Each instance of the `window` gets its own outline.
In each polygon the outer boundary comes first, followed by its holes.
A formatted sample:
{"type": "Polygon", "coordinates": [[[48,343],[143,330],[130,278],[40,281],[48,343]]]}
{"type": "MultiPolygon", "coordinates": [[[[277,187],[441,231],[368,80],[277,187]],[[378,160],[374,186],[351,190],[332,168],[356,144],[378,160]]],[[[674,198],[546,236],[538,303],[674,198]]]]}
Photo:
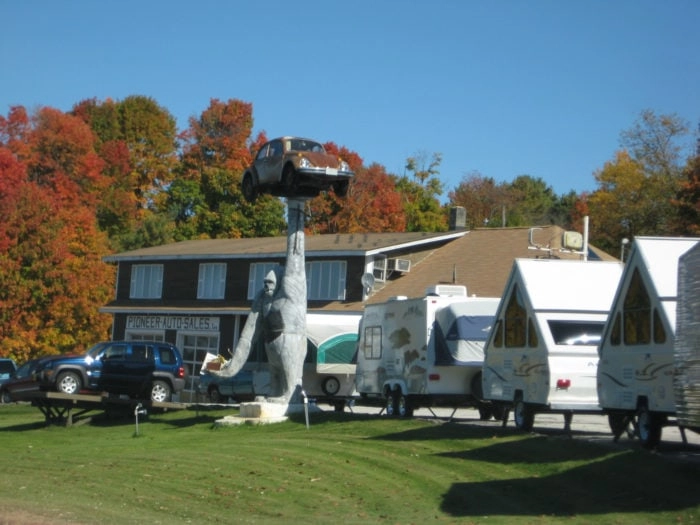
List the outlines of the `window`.
{"type": "Polygon", "coordinates": [[[526,335],[527,317],[526,312],[521,294],[517,285],[515,285],[511,293],[505,312],[505,343],[506,347],[522,347],[526,346],[526,335]]]}
{"type": "Polygon", "coordinates": [[[614,321],[610,333],[610,341],[611,345],[616,346],[620,345],[621,341],[621,317],[619,312],[615,312],[614,321]]]}
{"type": "Polygon", "coordinates": [[[198,288],[197,299],[223,299],[225,295],[226,275],[226,263],[203,263],[199,265],[198,288]]]}
{"type": "Polygon", "coordinates": [[[266,275],[272,270],[281,265],[275,262],[271,262],[267,263],[254,263],[250,265],[249,278],[247,298],[252,301],[259,292],[263,289],[263,282],[266,275]]]}
{"type": "Polygon", "coordinates": [[[635,268],[624,301],[623,323],[624,327],[624,341],[626,345],[648,344],[651,340],[651,311],[650,298],[637,267],[635,268]]]}
{"type": "Polygon", "coordinates": [[[600,341],[604,325],[604,322],[553,320],[549,320],[548,324],[554,340],[555,344],[575,346],[584,345],[597,345],[600,341]]]}
{"type": "Polygon", "coordinates": [[[345,300],[346,271],[346,261],[315,261],[306,263],[307,289],[307,300],[345,300]]]}
{"type": "Polygon", "coordinates": [[[364,329],[364,339],[362,348],[365,359],[379,359],[381,356],[381,344],[382,330],[380,326],[371,326],[364,329]]]}
{"type": "Polygon", "coordinates": [[[664,344],[666,341],[666,332],[660,315],[659,314],[658,309],[655,308],[654,311],[654,343],[659,344],[664,344]]]}
{"type": "Polygon", "coordinates": [[[493,345],[495,348],[499,348],[503,347],[503,323],[500,318],[496,323],[494,328],[493,345]]]}
{"type": "Polygon", "coordinates": [[[136,265],[132,266],[131,275],[130,298],[135,299],[157,299],[161,298],[162,292],[163,268],[163,264],[151,264],[149,265],[136,265]]]}

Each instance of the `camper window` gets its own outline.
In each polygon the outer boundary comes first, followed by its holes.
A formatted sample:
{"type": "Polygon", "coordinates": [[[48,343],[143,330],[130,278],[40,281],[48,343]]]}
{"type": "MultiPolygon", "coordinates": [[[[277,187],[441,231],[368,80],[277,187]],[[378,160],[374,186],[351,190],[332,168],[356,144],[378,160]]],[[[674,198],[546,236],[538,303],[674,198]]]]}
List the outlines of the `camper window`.
{"type": "Polygon", "coordinates": [[[621,326],[620,313],[618,312],[614,315],[614,320],[611,331],[610,340],[611,345],[618,346],[621,342],[621,326]]]}
{"type": "Polygon", "coordinates": [[[528,346],[531,348],[536,348],[539,344],[537,333],[535,326],[531,318],[528,321],[528,346]]]}
{"type": "Polygon", "coordinates": [[[519,290],[518,285],[514,286],[507,304],[505,315],[505,341],[506,347],[522,347],[526,346],[526,324],[527,316],[522,297],[519,290]]]}
{"type": "Polygon", "coordinates": [[[626,345],[634,345],[647,344],[651,342],[651,308],[649,295],[643,283],[639,270],[635,267],[624,301],[624,341],[626,345]]]}
{"type": "Polygon", "coordinates": [[[363,349],[364,357],[367,359],[379,359],[381,356],[381,326],[374,326],[365,328],[364,334],[363,349]]]}
{"type": "Polygon", "coordinates": [[[664,344],[666,341],[666,332],[660,315],[659,314],[658,309],[654,308],[654,343],[659,344],[664,344]]]}
{"type": "Polygon", "coordinates": [[[494,347],[501,348],[503,345],[503,324],[500,318],[496,323],[494,328],[493,345],[494,347]]]}
{"type": "Polygon", "coordinates": [[[555,344],[560,345],[578,346],[581,345],[597,345],[600,341],[604,326],[603,322],[556,321],[555,321],[551,319],[548,323],[555,344]]]}

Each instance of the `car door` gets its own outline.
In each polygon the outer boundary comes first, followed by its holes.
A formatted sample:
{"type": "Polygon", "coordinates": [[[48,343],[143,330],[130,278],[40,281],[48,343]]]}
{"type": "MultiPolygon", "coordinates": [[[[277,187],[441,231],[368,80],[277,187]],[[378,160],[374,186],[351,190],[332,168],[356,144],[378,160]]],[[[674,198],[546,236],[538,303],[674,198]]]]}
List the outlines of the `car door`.
{"type": "Polygon", "coordinates": [[[123,380],[125,372],[127,349],[127,343],[110,343],[104,347],[101,355],[101,370],[97,382],[100,389],[109,393],[119,394],[126,393],[123,380]]]}
{"type": "Polygon", "coordinates": [[[255,162],[256,169],[258,174],[260,184],[273,184],[280,181],[281,175],[283,156],[284,151],[282,140],[273,140],[267,146],[262,148],[255,162]]]}
{"type": "Polygon", "coordinates": [[[127,353],[124,365],[122,379],[126,393],[135,396],[146,393],[151,382],[155,366],[154,348],[152,344],[139,342],[140,343],[131,343],[127,353]]]}

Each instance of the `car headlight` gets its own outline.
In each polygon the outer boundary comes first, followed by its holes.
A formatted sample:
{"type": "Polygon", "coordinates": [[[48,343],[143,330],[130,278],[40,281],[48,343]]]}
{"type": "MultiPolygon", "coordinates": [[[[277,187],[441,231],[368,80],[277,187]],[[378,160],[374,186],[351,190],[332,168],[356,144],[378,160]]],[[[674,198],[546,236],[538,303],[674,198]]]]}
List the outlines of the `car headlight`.
{"type": "Polygon", "coordinates": [[[340,161],[339,170],[342,171],[350,171],[350,168],[348,164],[344,161],[340,161]]]}
{"type": "Polygon", "coordinates": [[[309,168],[313,167],[312,163],[305,157],[302,157],[299,162],[299,167],[302,168],[309,168]]]}

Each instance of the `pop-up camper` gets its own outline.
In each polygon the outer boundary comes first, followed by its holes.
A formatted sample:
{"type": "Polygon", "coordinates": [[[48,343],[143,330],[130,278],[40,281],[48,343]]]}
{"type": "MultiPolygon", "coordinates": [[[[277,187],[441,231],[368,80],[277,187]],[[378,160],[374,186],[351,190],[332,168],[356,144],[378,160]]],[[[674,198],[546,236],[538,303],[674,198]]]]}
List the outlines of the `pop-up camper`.
{"type": "Polygon", "coordinates": [[[686,238],[636,237],[618,287],[600,348],[600,359],[597,388],[601,407],[608,415],[611,430],[616,439],[634,422],[643,446],[652,447],[660,442],[662,429],[676,410],[673,382],[674,341],[676,321],[678,262],[680,257],[698,243],[699,239],[686,238]]]}
{"type": "Polygon", "coordinates": [[[485,398],[501,406],[507,414],[512,407],[516,426],[524,430],[532,429],[536,412],[563,412],[568,427],[572,413],[600,412],[596,391],[597,348],[622,270],[621,264],[614,262],[596,262],[549,259],[516,259],[499,306],[494,328],[486,345],[483,373],[483,392],[485,398]]]}
{"type": "MultiPolygon", "coordinates": [[[[439,406],[478,406],[481,399],[481,368],[483,361],[483,346],[491,328],[499,299],[468,297],[465,286],[439,285],[428,289],[425,297],[415,298],[398,297],[388,302],[366,306],[360,326],[356,377],[356,389],[362,399],[368,402],[375,400],[384,403],[387,415],[411,416],[415,408],[439,406]]],[[[482,418],[489,418],[492,414],[486,405],[480,407],[482,418]]]]}
{"type": "Polygon", "coordinates": [[[676,418],[679,426],[700,432],[700,242],[679,258],[678,268],[678,280],[676,330],[674,349],[675,368],[674,373],[674,388],[676,404],[676,418]]]}

